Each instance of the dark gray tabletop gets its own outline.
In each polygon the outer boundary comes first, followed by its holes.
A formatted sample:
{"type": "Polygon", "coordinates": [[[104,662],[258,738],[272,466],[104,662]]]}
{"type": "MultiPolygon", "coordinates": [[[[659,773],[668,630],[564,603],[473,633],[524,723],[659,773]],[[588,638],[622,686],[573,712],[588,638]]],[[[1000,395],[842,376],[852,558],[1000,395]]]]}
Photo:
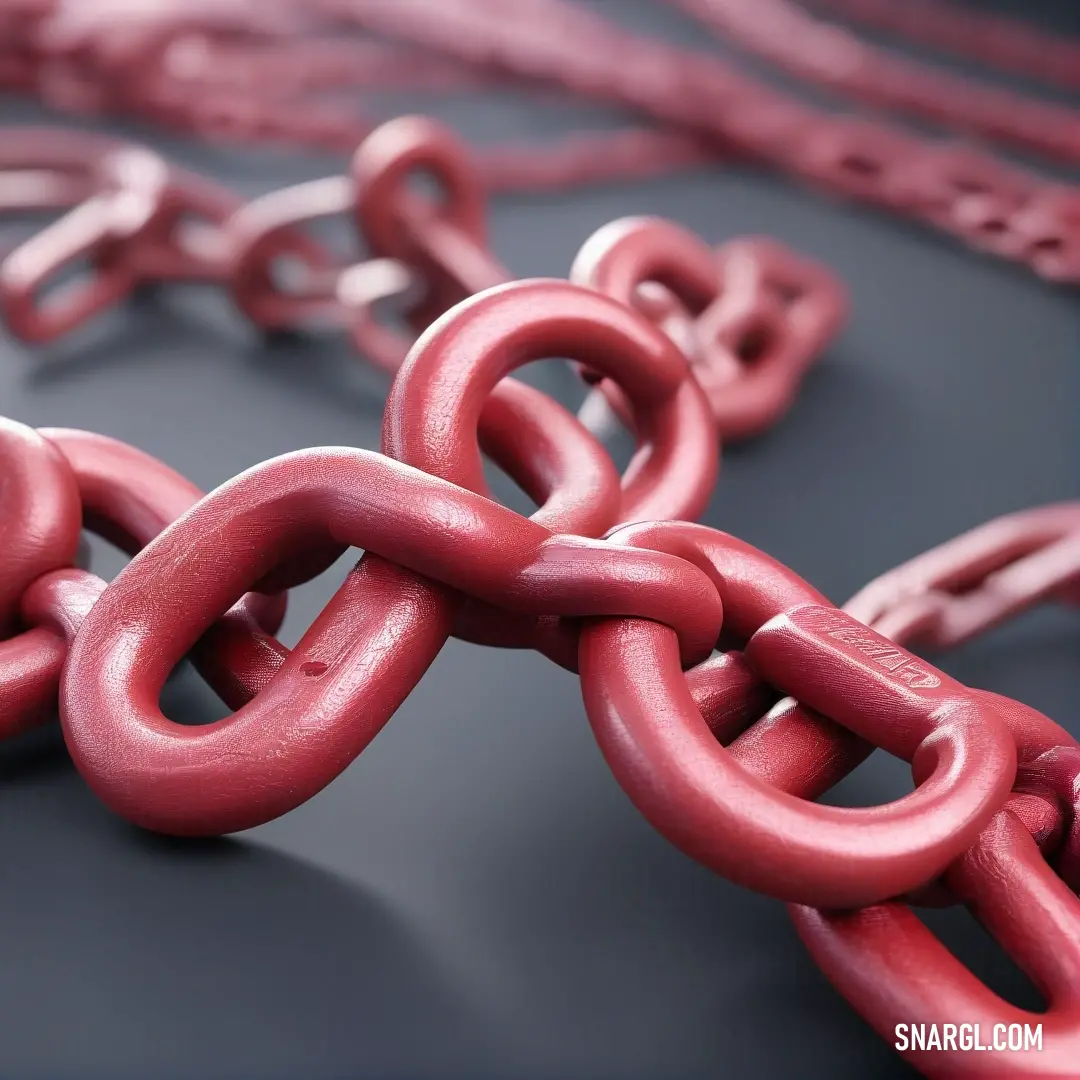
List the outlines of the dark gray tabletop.
{"type": "MultiPolygon", "coordinates": [[[[591,737],[575,678],[539,657],[451,643],[385,731],[338,782],[288,817],[228,841],[179,844],[139,833],[99,806],[69,764],[55,729],[0,749],[0,1078],[312,1077],[417,1078],[852,1078],[913,1075],[819,976],[779,905],[728,884],[667,845],[636,812],[609,774],[591,737]]],[[[746,538],[786,562],[838,602],[883,570],[987,518],[1079,494],[1080,313],[1074,297],[904,224],[801,192],[782,181],[717,166],[670,179],[544,198],[499,199],[492,209],[493,247],[517,275],[564,275],[580,241],[609,218],[644,212],[669,216],[711,240],[767,232],[831,265],[851,287],[849,327],[812,376],[790,417],[766,438],[725,453],[721,481],[704,520],[746,538]]],[[[84,427],[131,441],[209,489],[259,460],[300,447],[338,443],[377,448],[384,383],[331,334],[267,344],[212,290],[170,290],[112,315],[41,354],[0,337],[1,411],[28,424],[84,427]]],[[[960,679],[1023,699],[1080,735],[1080,626],[1075,612],[1042,609],[941,662],[960,679]]],[[[339,168],[338,162],[209,149],[151,136],[151,143],[249,195],[339,168]]],[[[434,107],[477,142],[607,120],[605,113],[551,109],[500,96],[434,107]]],[[[1023,1004],[1038,1000],[1023,978],[963,910],[927,916],[951,948],[994,988],[1023,1004]]],[[[878,803],[909,789],[907,767],[877,755],[830,797],[848,805],[878,803]]],[[[194,723],[223,715],[215,697],[187,670],[166,689],[167,714],[194,723]]],[[[293,643],[347,571],[348,560],[294,596],[283,638],[293,643]]],[[[617,9],[628,20],[684,40],[702,36],[666,10],[628,0],[617,9]]],[[[535,372],[536,381],[570,405],[582,394],[569,370],[555,363],[535,372]]],[[[120,558],[95,544],[96,568],[115,573],[120,558]]],[[[508,482],[496,479],[497,494],[524,509],[508,482]]],[[[41,116],[10,102],[3,118],[41,116]]]]}

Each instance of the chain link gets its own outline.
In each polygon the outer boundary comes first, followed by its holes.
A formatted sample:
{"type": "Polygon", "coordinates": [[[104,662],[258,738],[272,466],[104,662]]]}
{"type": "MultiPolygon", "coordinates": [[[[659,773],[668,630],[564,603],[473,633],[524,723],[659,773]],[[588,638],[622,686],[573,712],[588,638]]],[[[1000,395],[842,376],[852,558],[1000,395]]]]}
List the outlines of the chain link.
{"type": "MultiPolygon", "coordinates": [[[[1075,1006],[1080,912],[1080,742],[1035,710],[986,692],[983,699],[999,708],[1017,745],[1018,768],[1014,792],[975,843],[922,898],[937,902],[964,902],[1048,997],[1048,1011],[1033,1015],[1001,999],[954,958],[904,904],[896,900],[846,915],[799,906],[789,908],[798,932],[823,971],[860,1014],[886,1039],[892,1040],[899,1024],[956,1016],[989,1032],[999,1023],[1044,1024],[1046,1043],[1036,1058],[999,1055],[993,1071],[956,1046],[928,1054],[911,1046],[903,1055],[931,1079],[1070,1075],[1080,1040],[1080,1019],[1075,1006]]],[[[1001,517],[918,557],[875,580],[845,605],[848,611],[900,645],[915,639],[941,649],[956,646],[1048,597],[1076,602],[1080,570],[1080,503],[1066,503],[1001,517]]]]}
{"type": "MultiPolygon", "coordinates": [[[[415,335],[467,296],[513,279],[486,245],[486,193],[481,172],[463,145],[443,126],[425,118],[403,117],[377,128],[355,151],[349,176],[331,177],[285,188],[244,203],[231,192],[170,164],[146,148],[91,138],[67,143],[59,132],[9,129],[0,154],[0,195],[6,178],[12,180],[7,209],[25,211],[44,201],[77,202],[66,214],[11,252],[0,263],[0,312],[10,331],[28,342],[45,343],[72,332],[148,283],[202,281],[225,286],[241,311],[262,330],[296,330],[327,322],[347,329],[360,354],[391,376],[399,369],[411,340],[384,322],[381,309],[387,302],[404,308],[415,335]],[[312,222],[329,216],[352,219],[358,261],[346,261],[304,231],[312,222]],[[439,206],[411,190],[411,179],[424,171],[434,178],[446,197],[439,206]],[[74,286],[51,291],[49,286],[84,261],[91,268],[74,286]],[[24,197],[27,178],[40,175],[47,181],[24,197]]],[[[672,266],[694,244],[711,283],[701,307],[720,295],[726,298],[715,311],[703,311],[695,340],[680,339],[725,438],[736,439],[759,433],[776,423],[793,403],[799,379],[840,331],[845,305],[840,286],[828,272],[771,241],[731,241],[713,253],[674,225],[660,223],[656,257],[672,266]]],[[[687,476],[705,493],[715,478],[715,452],[688,461],[687,476]]],[[[604,384],[622,420],[633,430],[633,411],[610,383],[604,384]]],[[[689,320],[672,311],[664,326],[678,339],[689,320]]],[[[658,290],[644,266],[638,272],[641,286],[658,290]]],[[[611,233],[603,231],[585,249],[597,251],[611,233]]]]}
{"type": "Polygon", "coordinates": [[[842,27],[817,20],[787,0],[669,0],[711,27],[721,37],[805,80],[822,86],[832,93],[925,122],[991,139],[1017,150],[1031,152],[1068,165],[1080,164],[1080,111],[1065,106],[1039,102],[964,77],[952,75],[863,42],[842,27]]]}
{"type": "Polygon", "coordinates": [[[1080,601],[1080,503],[1066,503],[1002,517],[932,550],[877,579],[848,602],[846,610],[891,638],[917,641],[937,650],[956,647],[1038,602],[1051,597],[1073,603],[1080,601]]]}
{"type": "Polygon", "coordinates": [[[432,49],[633,108],[661,122],[700,133],[721,149],[776,167],[825,190],[913,217],[962,239],[975,248],[1027,264],[1049,280],[1074,283],[1080,279],[1080,235],[1072,186],[1057,184],[971,148],[934,142],[875,121],[835,116],[788,98],[765,84],[742,75],[708,53],[692,53],[623,31],[599,17],[558,0],[536,0],[510,8],[504,0],[471,5],[446,5],[431,11],[424,0],[405,0],[391,7],[366,0],[320,0],[319,7],[370,31],[414,41],[432,49]]]}
{"type": "MultiPolygon", "coordinates": [[[[315,796],[371,742],[452,635],[483,644],[536,649],[579,675],[589,721],[612,772],[643,815],[679,848],[729,879],[789,902],[799,932],[828,977],[882,1035],[923,1014],[1029,1022],[948,956],[906,904],[965,902],[1047,993],[1054,1046],[1034,1067],[998,1056],[993,1076],[1072,1075],[1080,1045],[1075,993],[1080,965],[1080,743],[1035,709],[961,684],[905,647],[954,648],[1044,599],[1080,603],[1080,503],[1046,507],[996,520],[882,575],[839,610],[789,569],[735,537],[689,522],[705,509],[718,473],[717,439],[756,436],[779,421],[845,317],[845,292],[828,270],[764,237],[735,238],[713,249],[670,222],[639,217],[611,223],[586,240],[566,280],[514,281],[486,243],[486,194],[646,175],[724,157],[768,165],[827,191],[913,217],[1057,282],[1080,282],[1080,192],[961,144],[941,144],[860,116],[833,116],[743,75],[710,53],[665,46],[561,0],[359,0],[85,5],[49,0],[0,2],[0,84],[81,114],[130,115],[215,138],[279,140],[352,153],[350,171],[244,201],[139,146],[71,132],[8,128],[0,138],[0,213],[62,212],[0,262],[0,313],[16,336],[43,343],[75,330],[148,283],[198,281],[221,286],[259,330],[294,330],[329,321],[393,379],[379,453],[335,447],[299,451],[257,465],[206,496],[160,462],[109,438],[0,420],[0,737],[44,723],[57,707],[75,764],[102,801],[135,824],[167,833],[213,836],[266,822],[315,796]],[[444,92],[503,86],[554,90],[622,106],[658,126],[470,155],[445,127],[413,116],[377,128],[339,95],[395,87],[444,92]],[[583,420],[510,375],[543,356],[569,357],[601,400],[634,434],[638,448],[623,476],[583,420]],[[813,802],[877,748],[911,762],[915,791],[892,804],[849,811],[813,802]],[[173,725],[155,704],[170,670],[187,654],[234,714],[202,729],[173,725]],[[288,589],[320,574],[351,545],[366,553],[293,650],[276,640],[288,589]],[[109,585],[77,562],[83,525],[139,556],[109,585]],[[489,454],[540,507],[527,519],[490,500],[480,452],[489,454]],[[307,231],[316,218],[345,218],[354,250],[338,255],[307,231]],[[410,334],[382,322],[383,301],[400,307],[410,334]],[[421,196],[412,181],[426,171],[442,198],[421,196]],[[84,262],[90,270],[62,294],[53,287],[84,262]]],[[[722,37],[835,94],[1071,163],[1080,159],[1077,111],[1029,101],[889,54],[780,0],[670,0],[722,37]]],[[[919,0],[902,13],[875,0],[814,0],[828,11],[1070,86],[1077,46],[919,0]]],[[[908,1057],[931,1077],[986,1076],[960,1056],[908,1057]]]]}
{"type": "MultiPolygon", "coordinates": [[[[78,112],[131,113],[216,138],[281,140],[340,152],[350,150],[372,129],[369,121],[318,93],[295,105],[288,89],[351,83],[451,88],[501,80],[549,87],[623,106],[665,127],[574,139],[546,148],[503,147],[480,159],[488,189],[550,188],[645,175],[732,154],[763,163],[837,194],[922,220],[984,252],[1025,263],[1050,281],[1080,281],[1080,228],[1075,185],[1054,182],[966,146],[936,143],[881,122],[839,116],[800,103],[705,52],[680,49],[627,31],[603,17],[558,0],[479,0],[448,5],[438,0],[317,0],[301,13],[292,5],[224,5],[212,19],[205,9],[144,8],[118,32],[115,10],[81,11],[54,2],[6,2],[0,11],[8,27],[8,83],[78,112]],[[336,41],[341,30],[357,30],[392,41],[336,41]],[[332,28],[331,36],[304,40],[297,27],[332,28]],[[232,68],[231,82],[217,73],[232,68]]],[[[1080,122],[1075,111],[1024,99],[875,50],[840,28],[819,24],[783,0],[672,0],[744,46],[834,92],[1073,162],[1080,156],[1080,122]]],[[[1006,33],[999,28],[969,44],[997,63],[1006,33]]],[[[1076,47],[1059,42],[1050,71],[1056,72],[1076,47]]],[[[1028,66],[1038,35],[1019,50],[1028,66]]],[[[978,20],[959,15],[965,27],[978,20]]]]}

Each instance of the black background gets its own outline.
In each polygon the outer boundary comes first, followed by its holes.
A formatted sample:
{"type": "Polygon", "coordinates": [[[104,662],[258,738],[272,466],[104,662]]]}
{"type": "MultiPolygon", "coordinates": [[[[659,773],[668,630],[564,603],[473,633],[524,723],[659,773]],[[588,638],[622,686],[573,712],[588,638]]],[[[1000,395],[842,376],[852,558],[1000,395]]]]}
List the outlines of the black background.
{"type": "MultiPolygon", "coordinates": [[[[180,844],[138,833],[98,805],[69,765],[55,730],[2,749],[0,766],[0,1077],[526,1077],[603,1078],[900,1077],[913,1075],[828,986],[803,951],[780,905],[731,886],[669,847],[638,815],[608,773],[588,731],[576,679],[539,657],[450,644],[386,730],[338,782],[284,819],[228,841],[180,844]]],[[[851,288],[852,318],[783,424],[755,444],[728,449],[706,520],[765,548],[840,602],[877,573],[993,515],[1077,495],[1080,314],[1074,296],[903,223],[810,195],[778,179],[718,166],[669,179],[540,198],[499,198],[491,208],[492,246],[516,275],[564,275],[581,240],[606,220],[633,213],[665,214],[711,240],[767,232],[828,263],[851,288]]],[[[87,427],[147,449],[208,489],[259,460],[306,445],[345,444],[377,448],[385,381],[360,365],[334,333],[265,343],[214,290],[171,289],[122,309],[43,353],[0,338],[0,400],[4,413],[32,425],[87,427]]],[[[940,662],[961,679],[1024,699],[1080,735],[1077,614],[1045,608],[940,662]]],[[[535,105],[504,95],[424,105],[478,143],[617,120],[602,110],[535,105]]],[[[339,169],[340,162],[206,147],[134,133],[247,195],[339,169]]],[[[1019,974],[963,911],[929,920],[985,980],[1021,1004],[1038,1000],[1019,974]]],[[[846,804],[877,803],[910,787],[906,767],[877,755],[833,796],[846,804]]],[[[632,25],[705,46],[700,30],[655,4],[611,0],[595,5],[632,25]]],[[[166,713],[191,723],[223,715],[215,697],[186,670],[166,691],[166,713]]],[[[283,638],[293,643],[351,564],[347,561],[295,595],[283,638]]],[[[1080,15],[1069,3],[1013,4],[1011,9],[1080,35],[1080,15]]],[[[535,381],[570,405],[582,391],[563,364],[529,369],[535,381]]],[[[95,568],[115,573],[121,560],[95,543],[95,568]]],[[[26,121],[45,114],[9,101],[2,116],[26,121]]],[[[522,510],[524,499],[496,476],[497,494],[522,510]]],[[[4,224],[5,245],[21,233],[4,224]]]]}

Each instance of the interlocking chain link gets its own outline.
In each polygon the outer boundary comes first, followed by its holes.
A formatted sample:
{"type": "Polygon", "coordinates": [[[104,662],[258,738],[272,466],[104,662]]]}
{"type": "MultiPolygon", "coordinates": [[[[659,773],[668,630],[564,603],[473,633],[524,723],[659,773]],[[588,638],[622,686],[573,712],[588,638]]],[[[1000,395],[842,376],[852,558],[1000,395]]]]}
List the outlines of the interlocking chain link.
{"type": "MultiPolygon", "coordinates": [[[[242,203],[230,191],[174,166],[146,148],[41,129],[7,129],[0,145],[0,198],[9,213],[73,201],[75,206],[0,261],[0,312],[9,330],[28,342],[45,343],[71,332],[150,282],[201,281],[224,285],[242,312],[261,330],[293,330],[328,321],[348,330],[360,354],[390,375],[398,371],[411,342],[382,321],[383,302],[404,304],[416,334],[462,299],[513,277],[487,247],[484,181],[474,160],[447,128],[425,117],[402,117],[376,128],[354,152],[350,175],[307,182],[242,203]],[[304,231],[311,222],[328,216],[352,219],[358,261],[348,264],[304,231]],[[409,180],[422,171],[434,176],[446,197],[439,206],[413,193],[409,180]],[[83,260],[90,272],[55,298],[48,285],[83,260]],[[300,280],[282,281],[275,272],[290,261],[300,280]]],[[[846,309],[844,294],[831,273],[769,240],[750,239],[723,244],[714,252],[673,224],[657,223],[650,265],[635,266],[636,283],[656,294],[664,265],[675,266],[692,247],[698,257],[698,275],[707,280],[691,342],[683,332],[692,319],[670,312],[664,324],[684,348],[725,439],[757,435],[778,421],[795,400],[799,379],[839,332],[846,309]]],[[[706,499],[716,473],[715,446],[685,459],[687,496],[666,508],[675,517],[706,499]]],[[[582,267],[615,240],[619,225],[588,241],[582,267]]],[[[685,414],[678,430],[696,432],[688,447],[708,447],[699,424],[685,414]]],[[[605,265],[637,260],[624,243],[603,257],[605,265]]],[[[632,411],[616,394],[612,399],[625,423],[634,427],[632,411]]]]}
{"type": "Polygon", "coordinates": [[[319,7],[370,31],[396,36],[466,59],[535,78],[630,107],[657,120],[709,136],[724,152],[733,150],[836,193],[911,216],[958,236],[975,248],[1026,263],[1047,279],[1074,283],[1080,279],[1080,218],[1075,187],[1047,180],[968,147],[937,143],[875,121],[830,115],[745,76],[707,53],[692,53],[623,31],[605,20],[559,0],[532,0],[523,6],[496,0],[474,5],[443,5],[433,11],[423,0],[405,0],[392,6],[361,0],[320,0],[319,7]]]}
{"type": "MultiPolygon", "coordinates": [[[[2,520],[16,551],[31,542],[6,607],[19,601],[27,629],[0,650],[9,731],[37,721],[57,688],[68,746],[91,786],[116,811],[149,828],[188,835],[231,831],[267,821],[315,794],[362,750],[403,700],[452,631],[467,596],[508,617],[542,619],[576,647],[587,712],[609,765],[642,812],[675,843],[733,880],[791,901],[833,908],[860,906],[926,886],[963,857],[1008,799],[1041,798],[1048,809],[1025,814],[1044,845],[1057,846],[1067,876],[1080,865],[1074,822],[1076,745],[1055,724],[1024,706],[969,690],[828,601],[789,570],[734,537],[683,522],[649,522],[680,488],[680,397],[704,399],[672,341],[629,305],[568,281],[523,281],[489,288],[443,315],[410,352],[387,402],[382,454],[338,448],[295,452],[253,468],[204,498],[160,464],[125,446],[82,433],[4,427],[4,454],[21,481],[8,487],[2,520]],[[590,449],[590,437],[542,395],[508,393],[494,419],[499,460],[542,504],[530,521],[487,499],[477,438],[485,411],[512,368],[551,354],[568,355],[622,386],[647,445],[620,485],[590,449]],[[911,761],[918,786],[913,794],[887,806],[856,812],[801,802],[826,790],[875,745],[911,761]],[[237,710],[229,720],[195,731],[171,724],[152,706],[170,669],[192,648],[205,673],[237,710]],[[272,638],[283,609],[269,594],[306,581],[335,560],[347,545],[367,552],[294,651],[272,638]],[[88,523],[139,556],[108,586],[71,567],[83,512],[88,523]],[[759,722],[756,710],[772,696],[786,695],[759,722]]],[[[1075,507],[1059,507],[980,532],[899,571],[851,605],[876,621],[929,590],[963,586],[1076,535],[1075,507]]],[[[1041,574],[1026,602],[1074,583],[1075,577],[1041,574]]]]}
{"type": "MultiPolygon", "coordinates": [[[[645,312],[680,345],[709,400],[723,438],[738,439],[760,434],[777,422],[795,400],[801,380],[843,323],[848,302],[839,281],[823,267],[764,237],[748,237],[728,242],[711,251],[693,237],[661,219],[631,218],[609,224],[593,235],[582,248],[571,271],[571,279],[601,290],[645,312]]],[[[600,381],[598,390],[626,424],[630,423],[629,410],[612,381],[600,381]]]]}
{"type": "MultiPolygon", "coordinates": [[[[399,370],[384,416],[383,454],[337,447],[298,451],[255,466],[207,495],[134,448],[82,432],[0,425],[0,528],[13,561],[0,604],[10,634],[0,645],[0,731],[11,734],[43,722],[57,702],[71,756],[93,790],[119,814],[149,829],[184,835],[222,834],[268,821],[318,793],[372,741],[453,633],[464,625],[490,644],[538,647],[579,672],[588,718],[614,775],[647,819],[688,854],[735,881],[791,903],[800,932],[829,976],[879,1030],[933,1008],[971,1008],[973,1016],[1024,1017],[972,982],[893,897],[963,899],[1050,993],[1055,1062],[1069,1062],[1076,1030],[1069,952],[1080,918],[1080,802],[1080,745],[1050,720],[1020,703],[965,687],[893,639],[923,633],[951,643],[1048,595],[1075,599],[1079,522],[1074,504],[1052,507],[992,524],[894,571],[839,610],[789,569],[731,535],[683,521],[650,521],[671,506],[696,514],[702,493],[680,474],[707,400],[674,342],[635,301],[640,262],[615,273],[629,301],[574,282],[538,280],[500,284],[456,305],[422,335],[399,370]],[[514,368],[547,355],[567,356],[620,388],[643,446],[621,482],[601,447],[552,400],[506,378],[514,368]],[[877,746],[911,762],[916,791],[888,805],[852,811],[812,803],[877,746]],[[366,553],[292,651],[272,637],[284,611],[282,591],[320,574],[350,545],[366,553]],[[187,653],[235,712],[220,723],[193,729],[167,721],[155,704],[170,671],[187,653]],[[83,522],[136,556],[110,585],[73,566],[83,522]],[[530,520],[490,501],[484,485],[479,436],[487,424],[486,447],[541,506],[530,520]],[[898,945],[920,964],[882,975],[898,945]]],[[[956,1075],[953,1063],[914,1059],[932,1076],[956,1075]]],[[[639,235],[640,220],[612,230],[614,237],[639,235]]]]}
{"type": "Polygon", "coordinates": [[[915,640],[937,650],[956,647],[1037,602],[1050,598],[1076,603],[1080,598],[1080,503],[1065,503],[1004,516],[932,550],[875,580],[849,601],[845,609],[888,636],[906,641],[915,640]]]}
{"type": "MultiPolygon", "coordinates": [[[[124,11],[99,4],[92,10],[52,0],[5,0],[0,12],[8,27],[7,48],[0,52],[0,77],[67,109],[130,113],[221,139],[275,139],[347,152],[371,130],[371,122],[316,94],[297,105],[288,88],[336,85],[468,85],[491,80],[546,87],[623,106],[663,127],[579,138],[547,148],[499,147],[479,167],[489,188],[559,187],[680,168],[716,155],[747,157],[832,192],[922,220],[985,252],[1026,263],[1048,280],[1073,283],[1080,279],[1080,216],[1075,185],[1048,180],[969,146],[935,142],[876,120],[836,115],[796,101],[704,51],[682,49],[624,30],[608,19],[561,0],[397,0],[318,0],[299,9],[295,3],[146,6],[124,11]],[[350,39],[350,30],[377,38],[350,39]]],[[[1034,102],[876,50],[836,27],[818,24],[785,0],[673,0],[742,44],[824,87],[881,106],[1075,162],[1080,151],[1080,128],[1075,110],[1034,102]]],[[[1018,36],[1017,52],[1000,44],[1009,35],[991,21],[986,36],[967,42],[990,60],[1029,66],[1039,38],[1018,36]]],[[[1076,46],[1049,49],[1050,75],[1068,64],[1076,46]]],[[[971,26],[977,17],[959,15],[960,26],[971,26]]]]}
{"type": "MultiPolygon", "coordinates": [[[[880,577],[839,609],[785,566],[733,536],[689,522],[705,509],[718,474],[718,440],[756,436],[780,420],[845,317],[845,292],[828,270],[764,237],[739,237],[712,248],[672,223],[640,216],[610,223],[586,240],[566,280],[514,280],[486,244],[486,194],[650,174],[721,157],[767,164],[825,190],[911,216],[1059,282],[1080,282],[1080,189],[1008,165],[965,144],[941,144],[863,117],[832,116],[743,75],[710,53],[662,45],[562,0],[332,0],[163,4],[0,0],[0,84],[83,114],[128,115],[222,139],[276,139],[351,153],[349,171],[245,202],[143,147],[86,134],[27,128],[0,131],[0,212],[61,214],[0,261],[0,313],[14,335],[41,344],[76,330],[148,283],[197,281],[222,287],[259,330],[296,330],[327,322],[349,333],[361,354],[393,377],[379,453],[338,447],[302,450],[256,465],[206,496],[159,461],[102,435],[0,422],[0,738],[46,723],[58,708],[73,762],[106,805],[142,827],[182,835],[218,835],[270,821],[315,795],[369,745],[452,635],[485,645],[535,649],[579,675],[588,719],[611,771],[643,816],[683,851],[733,881],[789,902],[796,927],[827,976],[886,1039],[898,1023],[953,1016],[984,1024],[1033,1021],[975,980],[912,914],[909,904],[964,902],[1048,996],[1047,1053],[1034,1058],[907,1054],[930,1077],[1074,1076],[1080,1052],[1080,744],[1051,720],[1019,702],[962,685],[906,647],[953,648],[1043,600],[1080,601],[1080,505],[1059,504],[995,520],[880,577]],[[394,87],[451,92],[495,85],[553,89],[626,107],[660,126],[471,154],[440,124],[410,116],[380,127],[333,95],[394,87]],[[511,373],[545,356],[568,357],[593,388],[582,416],[599,401],[634,434],[637,450],[623,475],[582,420],[511,373]],[[893,803],[851,811],[814,802],[878,747],[911,763],[915,791],[893,803]],[[194,730],[168,721],[156,704],[168,673],[186,654],[234,713],[194,730]],[[322,573],[351,545],[366,552],[293,650],[277,641],[287,590],[322,573]],[[77,562],[84,525],[135,558],[109,585],[77,562]],[[539,506],[528,519],[491,500],[480,453],[491,456],[539,506]],[[324,217],[344,218],[355,249],[344,257],[315,240],[307,226],[324,217]],[[443,198],[430,200],[412,187],[417,172],[433,175],[443,198]],[[384,300],[401,308],[409,334],[381,321],[384,300]],[[82,262],[91,269],[63,294],[52,288],[82,262]]],[[[1080,159],[1080,115],[901,59],[782,0],[669,0],[722,37],[837,95],[1071,163],[1080,159]]],[[[1077,46],[923,0],[901,9],[873,0],[815,0],[823,9],[1062,86],[1075,85],[1077,46]]]]}
{"type": "MultiPolygon", "coordinates": [[[[1072,1075],[1080,1048],[1080,1012],[1076,1006],[1080,959],[1080,745],[1068,732],[1027,707],[992,694],[982,695],[1001,709],[1017,745],[1019,767],[1014,792],[971,848],[947,870],[935,895],[964,902],[1048,998],[1048,1011],[1036,1014],[1014,1007],[977,980],[899,900],[844,914],[793,906],[790,910],[800,935],[829,979],[883,1037],[892,1040],[898,1023],[940,1022],[951,1016],[990,1032],[1000,1023],[1043,1024],[1045,1041],[1041,1053],[997,1055],[968,1054],[954,1045],[937,1052],[910,1048],[904,1055],[930,1078],[1039,1077],[1072,1075]]],[[[878,578],[849,602],[846,609],[898,643],[917,639],[941,648],[957,645],[1047,597],[1076,602],[1080,570],[1080,502],[1045,507],[1000,518],[928,552],[878,578]]]]}

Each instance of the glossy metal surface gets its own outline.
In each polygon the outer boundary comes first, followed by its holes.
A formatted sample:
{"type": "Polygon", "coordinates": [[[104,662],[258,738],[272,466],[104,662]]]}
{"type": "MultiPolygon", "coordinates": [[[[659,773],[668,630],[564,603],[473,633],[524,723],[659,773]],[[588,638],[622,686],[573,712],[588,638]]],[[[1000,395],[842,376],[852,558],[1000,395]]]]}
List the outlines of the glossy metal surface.
{"type": "MultiPolygon", "coordinates": [[[[1048,1011],[1036,1014],[1014,1007],[975,978],[901,902],[894,901],[847,915],[794,906],[789,910],[801,937],[830,980],[886,1039],[893,1035],[897,1024],[959,1018],[991,1034],[999,1023],[1043,1024],[1043,1049],[975,1055],[954,1047],[940,1051],[908,1050],[903,1054],[929,1078],[1052,1078],[1074,1076],[1080,1048],[1080,1015],[1077,998],[1080,981],[1080,899],[1080,744],[1068,732],[1034,710],[989,693],[982,696],[1005,716],[1016,743],[1019,765],[1014,793],[968,851],[948,868],[933,899],[964,903],[1048,999],[1048,1011]]],[[[928,640],[940,648],[956,644],[1075,584],[1080,523],[1077,504],[1069,502],[1002,517],[931,550],[873,581],[847,604],[847,608],[898,641],[928,640]]]]}

